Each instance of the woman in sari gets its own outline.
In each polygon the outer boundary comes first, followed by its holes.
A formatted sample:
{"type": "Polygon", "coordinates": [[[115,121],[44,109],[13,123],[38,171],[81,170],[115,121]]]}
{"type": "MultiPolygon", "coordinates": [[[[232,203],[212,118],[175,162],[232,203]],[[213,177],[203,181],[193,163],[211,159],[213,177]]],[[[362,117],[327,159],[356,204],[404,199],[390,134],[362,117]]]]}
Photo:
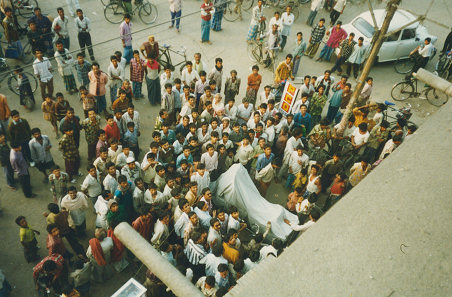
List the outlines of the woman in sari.
{"type": "Polygon", "coordinates": [[[107,232],[102,228],[97,228],[95,231],[95,237],[90,240],[88,249],[86,254],[89,259],[91,263],[92,271],[91,277],[93,281],[99,282],[103,282],[108,279],[112,277],[113,273],[111,262],[111,253],[114,245],[111,237],[107,237],[107,232]]]}

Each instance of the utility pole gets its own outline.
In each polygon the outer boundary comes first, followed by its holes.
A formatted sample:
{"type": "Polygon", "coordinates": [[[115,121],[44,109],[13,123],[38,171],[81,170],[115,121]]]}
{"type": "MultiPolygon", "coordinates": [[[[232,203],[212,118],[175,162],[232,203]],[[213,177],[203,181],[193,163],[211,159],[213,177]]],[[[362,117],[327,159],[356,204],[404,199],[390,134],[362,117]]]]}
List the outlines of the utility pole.
{"type": "Polygon", "coordinates": [[[386,9],[386,15],[382,25],[380,29],[376,31],[373,40],[371,51],[369,56],[364,66],[361,74],[359,77],[358,82],[347,106],[339,126],[338,132],[341,133],[343,132],[354,107],[355,103],[359,97],[362,90],[369,74],[372,66],[376,59],[379,51],[385,38],[385,34],[387,33],[390,23],[394,15],[397,10],[401,0],[389,0],[386,9]]]}

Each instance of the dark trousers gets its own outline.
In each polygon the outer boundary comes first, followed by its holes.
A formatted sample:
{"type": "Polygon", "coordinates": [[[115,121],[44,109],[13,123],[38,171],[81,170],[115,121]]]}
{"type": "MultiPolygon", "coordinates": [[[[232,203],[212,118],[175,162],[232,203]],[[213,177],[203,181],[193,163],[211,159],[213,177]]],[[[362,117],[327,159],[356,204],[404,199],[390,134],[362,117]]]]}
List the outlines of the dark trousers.
{"type": "Polygon", "coordinates": [[[22,153],[26,161],[30,162],[32,161],[31,156],[31,152],[28,143],[28,141],[21,143],[20,144],[20,145],[22,149],[22,153]]]}
{"type": "Polygon", "coordinates": [[[280,45],[281,49],[282,50],[283,50],[286,44],[287,40],[287,36],[285,35],[281,35],[282,40],[280,45]]]}
{"type": "Polygon", "coordinates": [[[174,26],[174,22],[176,24],[176,28],[179,29],[180,20],[181,14],[181,10],[180,10],[176,12],[170,12],[171,14],[171,26],[174,26]]]}
{"type": "Polygon", "coordinates": [[[342,70],[341,66],[344,64],[348,57],[346,58],[345,58],[342,56],[337,59],[336,60],[335,64],[331,70],[331,72],[333,72],[337,70],[340,72],[342,72],[342,70]]]}
{"type": "MultiPolygon", "coordinates": [[[[86,232],[85,233],[86,229],[86,219],[81,225],[77,226],[75,226],[76,230],[76,234],[77,236],[81,237],[85,236],[86,232]]],[[[83,252],[82,253],[83,255],[83,252]]]]}
{"type": "Polygon", "coordinates": [[[421,57],[417,57],[415,65],[413,68],[412,72],[416,73],[420,68],[425,68],[429,60],[429,57],[423,57],[419,56],[421,57]]]}
{"type": "Polygon", "coordinates": [[[32,194],[32,191],[30,181],[30,175],[28,174],[23,174],[25,175],[20,175],[18,176],[20,185],[25,196],[25,197],[30,198],[31,198],[32,194]]]}
{"type": "Polygon", "coordinates": [[[330,14],[331,23],[333,26],[339,17],[341,13],[340,12],[333,9],[330,14]]]}
{"type": "Polygon", "coordinates": [[[94,144],[88,144],[88,160],[91,161],[95,160],[96,156],[96,147],[97,143],[92,143],[94,144]]]}
{"type": "Polygon", "coordinates": [[[329,106],[328,109],[327,116],[326,116],[330,123],[334,120],[336,116],[339,109],[339,107],[337,107],[329,106]]]}
{"type": "Polygon", "coordinates": [[[353,75],[355,79],[358,77],[358,73],[360,66],[360,64],[352,63],[347,63],[347,68],[346,72],[349,77],[353,68],[353,75]]]}
{"type": "Polygon", "coordinates": [[[45,100],[45,96],[48,94],[51,96],[53,96],[54,89],[53,82],[53,78],[48,81],[49,82],[44,82],[40,81],[40,86],[42,99],[43,101],[45,100]],[[47,93],[46,91],[47,88],[47,93]]]}
{"type": "Polygon", "coordinates": [[[130,149],[134,154],[136,160],[137,158],[138,160],[140,150],[139,147],[139,145],[138,144],[134,146],[131,146],[129,143],[130,149]]]}
{"type": "Polygon", "coordinates": [[[14,171],[11,166],[9,162],[8,162],[7,166],[5,166],[4,165],[3,170],[5,174],[7,185],[11,187],[15,187],[14,172],[14,171]]]}
{"type": "Polygon", "coordinates": [[[78,34],[78,38],[79,44],[81,51],[81,53],[85,55],[85,47],[89,48],[88,49],[89,54],[92,60],[94,58],[94,54],[93,52],[92,45],[91,36],[89,32],[79,32],[78,34]]]}
{"type": "Polygon", "coordinates": [[[82,245],[80,244],[76,238],[76,235],[73,229],[70,228],[68,233],[62,235],[62,237],[66,238],[66,239],[75,253],[78,255],[80,254],[84,255],[84,249],[82,245]]]}

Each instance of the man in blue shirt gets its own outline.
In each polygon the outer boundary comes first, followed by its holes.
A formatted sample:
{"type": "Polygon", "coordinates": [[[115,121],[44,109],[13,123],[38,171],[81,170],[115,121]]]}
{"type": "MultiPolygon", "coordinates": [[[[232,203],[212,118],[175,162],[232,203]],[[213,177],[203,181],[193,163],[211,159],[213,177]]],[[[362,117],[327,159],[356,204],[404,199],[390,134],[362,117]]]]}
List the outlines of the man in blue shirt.
{"type": "Polygon", "coordinates": [[[169,123],[165,121],[162,125],[162,129],[160,132],[161,136],[161,140],[166,140],[171,144],[173,144],[176,140],[176,135],[174,131],[170,129],[169,128],[169,123]]]}
{"type": "Polygon", "coordinates": [[[181,161],[183,160],[187,160],[188,163],[192,165],[193,165],[193,158],[190,152],[190,147],[187,145],[186,144],[183,148],[183,153],[178,156],[176,162],[176,168],[179,168],[181,165],[181,161]]]}
{"type": "Polygon", "coordinates": [[[258,172],[262,169],[266,167],[269,163],[271,163],[275,156],[271,151],[271,146],[268,144],[266,144],[264,148],[264,153],[263,153],[258,157],[256,165],[256,171],[258,172]]]}
{"type": "Polygon", "coordinates": [[[305,129],[308,134],[312,128],[312,119],[310,114],[308,113],[307,112],[307,106],[303,104],[300,107],[300,112],[295,114],[294,119],[294,127],[300,127],[304,126],[305,129]]]}

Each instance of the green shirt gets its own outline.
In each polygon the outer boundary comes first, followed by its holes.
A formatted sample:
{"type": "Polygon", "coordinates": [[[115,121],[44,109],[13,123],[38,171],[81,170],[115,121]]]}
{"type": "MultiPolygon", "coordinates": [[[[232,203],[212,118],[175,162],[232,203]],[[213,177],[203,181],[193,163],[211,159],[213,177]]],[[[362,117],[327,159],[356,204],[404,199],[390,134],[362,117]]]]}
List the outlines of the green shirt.
{"type": "Polygon", "coordinates": [[[29,224],[27,228],[20,227],[20,233],[19,231],[20,241],[22,242],[24,242],[28,243],[34,240],[35,239],[35,235],[30,225],[29,224]]]}
{"type": "Polygon", "coordinates": [[[326,103],[327,99],[327,97],[324,93],[321,97],[318,92],[317,92],[313,94],[313,95],[310,102],[310,112],[311,116],[320,116],[322,112],[323,108],[326,103]]]}

